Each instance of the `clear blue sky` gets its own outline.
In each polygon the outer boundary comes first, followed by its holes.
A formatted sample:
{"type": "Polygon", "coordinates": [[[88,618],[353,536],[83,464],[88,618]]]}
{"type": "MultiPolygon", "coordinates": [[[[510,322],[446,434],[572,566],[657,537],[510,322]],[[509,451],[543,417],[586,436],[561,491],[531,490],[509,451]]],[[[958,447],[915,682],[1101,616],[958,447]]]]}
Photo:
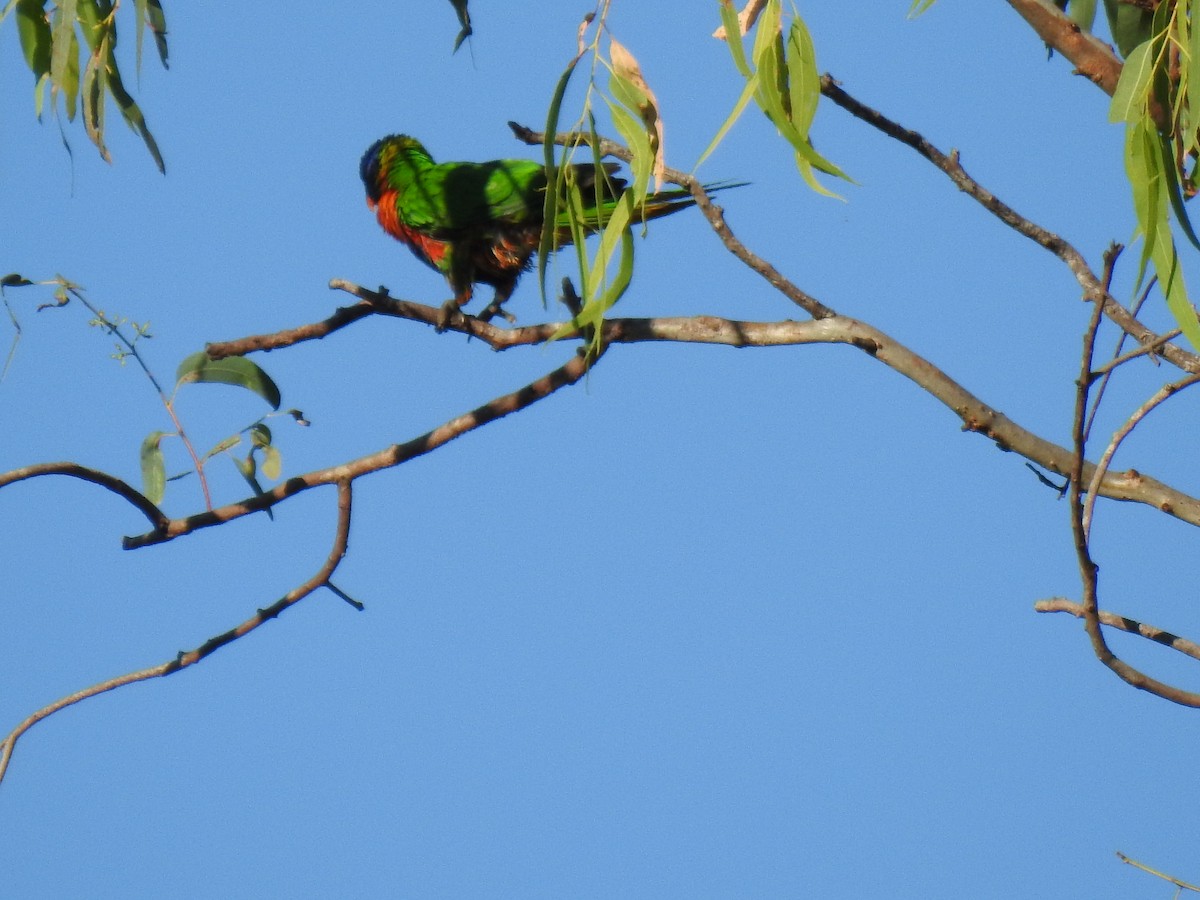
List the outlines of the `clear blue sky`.
{"type": "MultiPolygon", "coordinates": [[[[404,467],[361,480],[341,587],[367,605],[362,614],[324,592],[187,672],[96,698],[43,722],[22,740],[0,793],[0,893],[15,897],[1029,897],[1166,898],[1170,887],[1117,862],[1115,849],[1196,881],[1196,715],[1125,687],[1091,657],[1080,622],[1034,614],[1035,599],[1079,594],[1064,501],[904,379],[845,346],[756,350],[642,344],[614,349],[587,382],[404,467]]],[[[263,3],[208,10],[168,0],[171,71],[147,59],[138,94],[168,162],[165,179],[112,111],[110,168],[71,125],[72,162],[52,121],[38,127],[11,22],[0,33],[0,272],[74,278],[103,309],[153,326],[145,354],[163,378],[202,343],[312,322],[347,300],[325,287],[336,276],[439,304],[446,286],[380,230],[364,204],[356,163],[375,137],[409,131],[443,159],[533,154],[510,138],[507,119],[539,125],[587,4],[472,4],[477,36],[454,57],[449,3],[263,3]]],[[[750,111],[701,174],[753,182],[722,200],[735,232],[811,294],[907,343],[1020,424],[1065,442],[1086,308],[1062,264],[999,224],[912,152],[825,106],[814,130],[818,148],[857,178],[842,204],[807,191],[768,122],[750,111]]],[[[135,553],[119,548],[144,522],[118,499],[87,485],[42,479],[0,492],[0,730],[67,692],[196,647],[309,577],[326,553],[333,525],[333,492],[315,491],[260,516],[135,553]]],[[[1106,98],[1046,52],[1006,3],[942,3],[913,23],[895,4],[802,4],[824,68],[857,97],[927,135],[1012,206],[1073,242],[1099,267],[1102,248],[1132,232],[1117,126],[1106,124],[1106,98]]],[[[287,474],[323,467],[407,439],[555,367],[573,351],[565,345],[497,353],[461,337],[382,318],[259,360],[313,427],[274,423],[287,474]]],[[[143,378],[109,359],[110,343],[77,307],[34,314],[38,294],[9,293],[23,333],[0,397],[0,468],[67,458],[137,481],[141,437],[169,425],[143,378]]],[[[610,27],[641,61],[665,113],[669,162],[688,170],[736,100],[741,84],[713,31],[716,5],[615,2],[610,27]]],[[[652,228],[622,313],[782,319],[798,312],[725,253],[698,215],[679,215],[652,228]]],[[[1105,606],[1198,637],[1190,528],[1139,507],[1105,506],[1095,528],[1105,606]]],[[[1196,409],[1185,395],[1133,442],[1118,464],[1194,486],[1196,409]]],[[[230,388],[197,389],[179,404],[198,440],[213,442],[261,412],[261,402],[230,388]]],[[[1148,364],[1116,385],[1102,435],[1150,393],[1161,373],[1148,364]]],[[[1114,638],[1114,648],[1166,678],[1196,676],[1163,649],[1114,638]]],[[[172,484],[165,509],[179,516],[200,507],[194,481],[172,484]]],[[[214,491],[226,502],[245,494],[232,466],[213,464],[214,491]]],[[[545,317],[530,282],[509,305],[524,323],[545,317]]]]}

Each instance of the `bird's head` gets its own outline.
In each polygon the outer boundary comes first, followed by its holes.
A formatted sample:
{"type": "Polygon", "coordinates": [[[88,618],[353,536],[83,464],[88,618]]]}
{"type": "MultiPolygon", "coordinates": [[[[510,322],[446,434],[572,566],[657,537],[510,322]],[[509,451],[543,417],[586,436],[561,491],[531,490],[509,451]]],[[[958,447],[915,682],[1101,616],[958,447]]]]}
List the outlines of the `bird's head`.
{"type": "Polygon", "coordinates": [[[360,176],[366,190],[368,206],[374,208],[388,185],[388,175],[399,160],[408,161],[411,165],[419,160],[432,164],[432,160],[423,145],[413,137],[398,134],[385,137],[374,142],[365,153],[360,162],[360,176]]]}

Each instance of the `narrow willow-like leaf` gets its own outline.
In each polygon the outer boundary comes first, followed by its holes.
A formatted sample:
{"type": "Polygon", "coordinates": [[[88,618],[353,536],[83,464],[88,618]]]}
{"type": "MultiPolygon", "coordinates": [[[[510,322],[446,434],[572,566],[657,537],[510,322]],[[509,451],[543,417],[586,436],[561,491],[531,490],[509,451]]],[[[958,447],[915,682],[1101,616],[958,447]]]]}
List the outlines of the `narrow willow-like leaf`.
{"type": "Polygon", "coordinates": [[[1153,73],[1153,48],[1151,42],[1146,42],[1137,47],[1125,62],[1110,104],[1109,115],[1109,122],[1134,122],[1143,116],[1150,90],[1153,73]]]}
{"type": "Polygon", "coordinates": [[[1165,296],[1168,308],[1179,325],[1182,332],[1196,350],[1200,350],[1200,325],[1195,308],[1188,297],[1176,249],[1174,243],[1165,229],[1158,229],[1152,253],[1159,286],[1165,296]]]}
{"type": "Polygon", "coordinates": [[[1137,285],[1141,284],[1156,241],[1160,221],[1165,225],[1166,209],[1161,196],[1161,173],[1157,171],[1157,152],[1158,136],[1152,122],[1145,116],[1127,126],[1125,159],[1126,171],[1132,190],[1137,228],[1144,240],[1136,281],[1137,285]]]}
{"type": "Polygon", "coordinates": [[[693,169],[695,171],[721,143],[728,132],[741,116],[749,102],[757,94],[759,73],[755,72],[748,78],[743,91],[733,109],[712,140],[698,159],[693,169]]]}
{"type": "Polygon", "coordinates": [[[768,0],[757,21],[751,54],[755,65],[761,70],[763,58],[769,54],[781,55],[780,45],[782,36],[782,12],[780,0],[768,0]]]}
{"type": "Polygon", "coordinates": [[[747,61],[737,12],[731,0],[720,0],[720,14],[726,37],[726,41],[736,68],[744,77],[749,78],[752,73],[747,61]]]}
{"type": "Polygon", "coordinates": [[[651,167],[656,190],[661,190],[665,179],[665,138],[663,122],[657,98],[646,80],[636,59],[628,49],[613,37],[610,41],[610,57],[613,67],[613,76],[610,80],[610,87],[614,95],[643,123],[652,152],[651,167]]]}
{"type": "Polygon", "coordinates": [[[641,201],[645,196],[654,165],[654,152],[650,144],[649,136],[639,120],[624,107],[606,100],[614,125],[632,154],[630,169],[634,177],[630,190],[641,201]]]}
{"type": "Polygon", "coordinates": [[[148,0],[147,10],[149,26],[153,33],[160,61],[164,68],[169,68],[167,37],[167,29],[165,17],[160,0],[148,0]]]}
{"type": "Polygon", "coordinates": [[[52,24],[52,39],[50,69],[52,87],[61,87],[66,69],[68,57],[72,47],[70,37],[75,28],[77,15],[77,0],[61,0],[54,14],[52,24]]]}
{"type": "Polygon", "coordinates": [[[1125,3],[1120,0],[1104,0],[1106,15],[1109,21],[1110,31],[1122,56],[1127,58],[1138,45],[1149,39],[1152,33],[1153,14],[1133,5],[1125,3]]]}
{"type": "Polygon", "coordinates": [[[135,54],[135,71],[140,75],[142,66],[144,34],[147,24],[147,0],[134,0],[135,14],[136,47],[135,54]]]}
{"type": "Polygon", "coordinates": [[[568,65],[557,82],[548,112],[544,133],[543,152],[547,183],[543,209],[543,231],[539,242],[537,268],[538,283],[543,305],[547,304],[546,284],[547,258],[556,245],[557,230],[549,225],[559,220],[559,195],[557,173],[554,156],[555,141],[564,96],[572,75],[581,57],[577,55],[568,65]]]}
{"type": "Polygon", "coordinates": [[[461,27],[455,39],[453,46],[452,53],[457,52],[463,42],[473,34],[473,30],[469,13],[467,0],[449,0],[454,8],[461,27]]]}
{"type": "Polygon", "coordinates": [[[934,4],[935,0],[913,0],[907,17],[911,19],[918,17],[925,12],[934,4]]]}
{"type": "Polygon", "coordinates": [[[210,448],[204,456],[205,460],[215,457],[232,449],[238,446],[242,443],[242,438],[240,434],[235,434],[226,437],[210,448]]]}
{"type": "Polygon", "coordinates": [[[789,27],[787,45],[788,49],[787,60],[788,86],[792,120],[798,132],[806,138],[815,116],[820,94],[820,79],[811,35],[800,18],[794,16],[789,27]]]}
{"type": "Polygon", "coordinates": [[[71,47],[61,90],[68,121],[74,121],[78,111],[78,102],[80,86],[79,48],[78,37],[73,29],[70,36],[71,47]]]}
{"type": "Polygon", "coordinates": [[[1187,141],[1183,151],[1187,154],[1200,150],[1200,23],[1195,20],[1194,15],[1200,15],[1200,5],[1193,0],[1189,0],[1187,14],[1189,24],[1188,37],[1181,76],[1182,83],[1186,84],[1187,108],[1187,141]]]}
{"type": "Polygon", "coordinates": [[[143,440],[140,450],[140,463],[142,478],[142,493],[155,505],[160,504],[164,496],[166,479],[164,458],[160,446],[161,439],[166,433],[159,431],[153,431],[143,440]]]}
{"type": "Polygon", "coordinates": [[[23,54],[27,65],[33,73],[37,82],[50,71],[51,61],[52,36],[50,25],[46,18],[41,0],[21,0],[15,7],[17,28],[23,54]]]}
{"type": "Polygon", "coordinates": [[[1184,203],[1178,170],[1173,161],[1173,154],[1170,138],[1159,133],[1159,156],[1163,161],[1164,185],[1171,208],[1185,235],[1194,248],[1200,250],[1200,242],[1194,230],[1184,203]]]}
{"type": "Polygon", "coordinates": [[[109,89],[123,117],[133,130],[139,133],[161,173],[165,174],[165,164],[155,139],[150,131],[140,108],[133,98],[124,87],[110,43],[108,53],[109,89]]]}
{"type": "Polygon", "coordinates": [[[180,363],[177,372],[177,388],[185,384],[194,382],[221,383],[241,387],[259,395],[274,409],[278,409],[281,399],[279,390],[271,378],[256,364],[242,357],[232,357],[216,361],[209,359],[205,352],[201,351],[189,356],[180,363]]]}

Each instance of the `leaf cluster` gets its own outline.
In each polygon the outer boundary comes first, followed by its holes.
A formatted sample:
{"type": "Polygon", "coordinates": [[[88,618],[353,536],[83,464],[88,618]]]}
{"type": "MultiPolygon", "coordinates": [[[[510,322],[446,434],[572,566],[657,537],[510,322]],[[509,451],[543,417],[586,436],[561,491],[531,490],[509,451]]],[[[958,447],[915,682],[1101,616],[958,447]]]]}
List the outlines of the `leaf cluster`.
{"type": "MultiPolygon", "coordinates": [[[[105,161],[112,161],[105,142],[106,104],[111,97],[128,126],[140,135],[160,171],[165,171],[164,161],[142,111],[126,87],[116,55],[118,35],[117,12],[121,0],[9,0],[0,13],[0,23],[11,16],[15,19],[24,59],[34,77],[34,111],[40,120],[45,110],[47,94],[56,117],[64,112],[68,121],[74,122],[81,110],[85,131],[105,161]]],[[[133,0],[133,27],[136,39],[136,68],[140,72],[145,32],[151,31],[162,66],[168,66],[167,31],[161,0],[133,0]]]]}

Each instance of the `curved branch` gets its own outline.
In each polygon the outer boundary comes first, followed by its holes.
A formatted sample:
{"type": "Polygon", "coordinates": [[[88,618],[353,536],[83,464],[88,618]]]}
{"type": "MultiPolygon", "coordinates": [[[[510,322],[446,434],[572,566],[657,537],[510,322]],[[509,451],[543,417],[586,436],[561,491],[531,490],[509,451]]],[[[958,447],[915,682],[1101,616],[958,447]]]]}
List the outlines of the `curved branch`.
{"type": "Polygon", "coordinates": [[[1095,467],[1088,485],[1087,495],[1082,514],[1082,523],[1085,535],[1090,538],[1091,525],[1097,488],[1108,470],[1112,459],[1120,445],[1145,417],[1157,407],[1180,391],[1200,381],[1200,375],[1190,375],[1183,379],[1162,386],[1155,394],[1139,407],[1115,433],[1095,467]]]}
{"type": "Polygon", "coordinates": [[[1074,450],[1069,490],[1070,523],[1083,590],[1082,612],[1086,630],[1095,656],[1116,675],[1131,686],[1175,703],[1192,708],[1200,708],[1200,693],[1187,691],[1153,678],[1119,658],[1108,645],[1103,632],[1098,603],[1098,567],[1091,557],[1087,530],[1085,526],[1084,479],[1087,406],[1092,380],[1092,368],[1096,335],[1103,315],[1103,305],[1096,302],[1085,337],[1072,426],[1072,435],[1074,450]]]}
{"type": "Polygon", "coordinates": [[[170,520],[160,509],[140,492],[124,481],[105,472],[69,462],[54,462],[28,466],[0,473],[0,488],[31,478],[55,475],[71,477],[101,486],[123,498],[144,515],[156,530],[164,529],[170,520]]]}
{"type": "Polygon", "coordinates": [[[33,713],[9,733],[0,743],[0,782],[2,782],[18,740],[31,728],[54,713],[87,699],[132,683],[168,676],[195,664],[222,647],[246,635],[323,586],[328,586],[329,580],[346,554],[351,517],[352,486],[348,478],[337,482],[337,524],[332,548],[322,565],[311,578],[239,625],[220,635],[211,638],[199,647],[184,653],[167,662],[110,679],[66,696],[33,713]]]}

